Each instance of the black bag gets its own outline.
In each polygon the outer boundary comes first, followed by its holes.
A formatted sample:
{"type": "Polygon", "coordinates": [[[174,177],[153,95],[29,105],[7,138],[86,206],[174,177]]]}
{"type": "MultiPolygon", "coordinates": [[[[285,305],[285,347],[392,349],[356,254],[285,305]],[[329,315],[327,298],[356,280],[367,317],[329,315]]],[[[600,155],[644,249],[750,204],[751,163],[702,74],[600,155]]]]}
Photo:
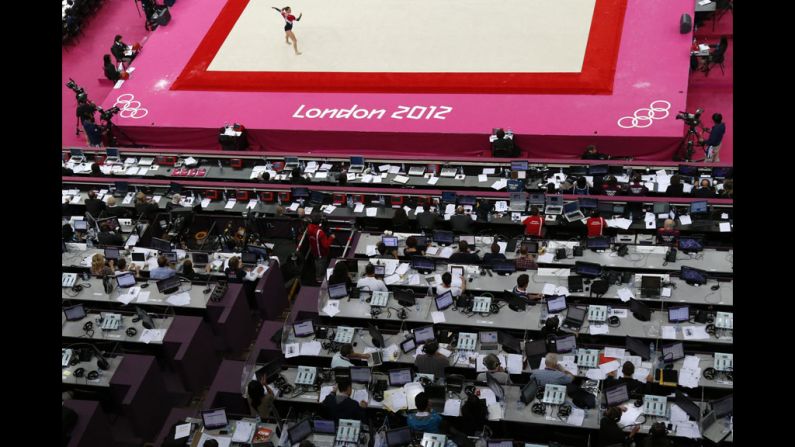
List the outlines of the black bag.
{"type": "Polygon", "coordinates": [[[598,296],[602,295],[606,293],[609,287],[609,283],[604,280],[594,280],[591,285],[591,293],[598,296]]]}
{"type": "Polygon", "coordinates": [[[164,5],[168,7],[172,7],[175,3],[176,0],[164,0],[164,5]]]}
{"type": "Polygon", "coordinates": [[[582,389],[577,389],[569,394],[574,405],[578,407],[578,408],[587,409],[595,408],[596,404],[596,399],[594,395],[582,389]]]}

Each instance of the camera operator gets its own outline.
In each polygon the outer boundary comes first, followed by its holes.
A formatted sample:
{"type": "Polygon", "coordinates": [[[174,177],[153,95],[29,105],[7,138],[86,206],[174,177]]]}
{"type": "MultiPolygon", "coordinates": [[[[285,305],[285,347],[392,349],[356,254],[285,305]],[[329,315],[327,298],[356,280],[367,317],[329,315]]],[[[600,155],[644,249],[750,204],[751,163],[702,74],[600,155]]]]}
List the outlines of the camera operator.
{"type": "Polygon", "coordinates": [[[709,129],[704,129],[710,133],[710,136],[704,143],[706,154],[705,162],[719,162],[719,150],[726,130],[725,125],[722,121],[722,114],[718,113],[713,113],[712,118],[714,124],[711,130],[709,129]]]}
{"type": "Polygon", "coordinates": [[[87,98],[83,93],[78,96],[78,106],[76,110],[76,116],[81,123],[86,134],[87,140],[89,146],[101,146],[102,142],[102,128],[95,123],[94,113],[96,112],[97,108],[94,104],[87,100],[87,98]]]}

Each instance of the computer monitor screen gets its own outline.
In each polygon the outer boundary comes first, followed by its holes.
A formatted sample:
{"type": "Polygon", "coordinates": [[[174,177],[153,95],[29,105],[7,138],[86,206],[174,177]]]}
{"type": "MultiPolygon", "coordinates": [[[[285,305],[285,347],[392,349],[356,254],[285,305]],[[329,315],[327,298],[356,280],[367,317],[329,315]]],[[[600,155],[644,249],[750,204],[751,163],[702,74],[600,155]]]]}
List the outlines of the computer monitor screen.
{"type": "Polygon", "coordinates": [[[598,199],[590,198],[578,198],[580,210],[581,209],[596,209],[598,206],[598,199]]]}
{"type": "Polygon", "coordinates": [[[354,156],[350,157],[350,162],[351,166],[360,166],[364,165],[364,157],[362,156],[354,156]]]}
{"type": "Polygon", "coordinates": [[[497,331],[485,331],[483,332],[479,332],[479,337],[480,343],[498,343],[498,335],[497,331]]]}
{"type": "Polygon", "coordinates": [[[304,337],[314,335],[315,331],[314,329],[314,325],[312,320],[305,320],[303,321],[297,322],[293,324],[294,333],[296,337],[304,337]]]}
{"type": "Polygon", "coordinates": [[[656,215],[665,213],[669,213],[670,209],[670,204],[662,202],[655,202],[653,205],[653,213],[656,215]]]}
{"type": "Polygon", "coordinates": [[[559,206],[563,206],[563,197],[561,196],[555,195],[545,196],[547,206],[548,205],[559,206]]]}
{"type": "Polygon", "coordinates": [[[458,199],[458,204],[462,206],[474,206],[476,202],[476,197],[472,196],[460,196],[458,199]]]}
{"type": "Polygon", "coordinates": [[[313,429],[313,433],[330,434],[336,434],[336,430],[334,420],[329,420],[317,419],[312,421],[313,429]]]}
{"type": "Polygon", "coordinates": [[[251,253],[263,259],[268,259],[269,253],[267,247],[254,245],[246,245],[245,252],[251,253]]]}
{"type": "Polygon", "coordinates": [[[84,220],[74,220],[73,224],[75,231],[87,231],[88,227],[88,222],[84,220]]]}
{"type": "Polygon", "coordinates": [[[681,236],[678,241],[678,248],[683,251],[692,252],[699,252],[703,250],[703,246],[702,241],[698,238],[696,238],[681,236]]]}
{"type": "Polygon", "coordinates": [[[106,156],[109,157],[114,157],[118,158],[120,154],[119,149],[117,148],[106,148],[106,156]]]}
{"type": "Polygon", "coordinates": [[[697,202],[691,202],[690,207],[690,212],[691,214],[700,213],[706,213],[707,211],[707,201],[699,201],[697,202]]]}
{"type": "Polygon", "coordinates": [[[702,270],[689,267],[683,265],[680,270],[680,279],[684,281],[689,284],[705,284],[707,281],[706,272],[702,270]]]}
{"type": "Polygon", "coordinates": [[[119,288],[126,288],[134,286],[136,282],[134,274],[130,272],[126,272],[116,276],[117,284],[119,288]]]}
{"type": "Polygon", "coordinates": [[[414,334],[415,340],[417,344],[422,344],[429,340],[435,339],[434,329],[432,324],[428,326],[421,327],[414,330],[414,334]]]}
{"type": "Polygon", "coordinates": [[[258,257],[256,253],[246,252],[242,252],[241,255],[241,260],[243,264],[254,264],[258,261],[258,257]]]}
{"type": "Polygon", "coordinates": [[[452,244],[454,239],[454,234],[450,231],[438,230],[434,230],[432,238],[433,238],[433,242],[441,244],[452,244]]]}
{"type": "Polygon", "coordinates": [[[167,294],[177,290],[180,286],[180,281],[179,277],[175,275],[169,278],[162,279],[157,281],[157,287],[159,292],[162,293],[167,294]]]}
{"type": "Polygon", "coordinates": [[[539,250],[539,243],[536,241],[528,240],[525,240],[520,246],[526,248],[527,252],[531,254],[537,254],[539,250]]]}
{"type": "Polygon", "coordinates": [[[305,439],[312,434],[312,429],[311,420],[307,418],[297,423],[288,429],[288,436],[291,444],[295,444],[299,443],[305,439]]]}
{"type": "Polygon", "coordinates": [[[453,297],[451,292],[448,291],[436,297],[435,300],[436,306],[438,311],[443,311],[453,305],[453,297]]]}
{"type": "Polygon", "coordinates": [[[688,322],[690,318],[689,306],[679,306],[675,307],[668,307],[668,316],[669,322],[674,323],[688,322]]]}
{"type": "Polygon", "coordinates": [[[606,401],[608,407],[617,406],[627,402],[630,398],[627,386],[625,383],[623,383],[613,387],[605,388],[604,392],[606,401]]]}
{"type": "Polygon", "coordinates": [[[614,204],[613,207],[613,214],[618,215],[622,215],[625,213],[626,207],[625,205],[621,204],[614,204]]]}
{"type": "Polygon", "coordinates": [[[80,157],[84,156],[82,149],[72,148],[71,147],[70,152],[71,157],[80,157]]]}
{"type": "Polygon", "coordinates": [[[206,410],[201,412],[203,424],[204,428],[208,430],[213,430],[217,429],[224,428],[228,425],[228,421],[226,412],[225,408],[219,408],[217,409],[206,410]]]}
{"type": "Polygon", "coordinates": [[[608,169],[609,169],[607,165],[593,165],[588,168],[588,174],[592,176],[595,175],[605,175],[609,173],[608,169]]]}
{"type": "Polygon", "coordinates": [[[118,260],[120,256],[120,250],[114,247],[104,248],[104,257],[108,260],[118,260]]]}
{"type": "Polygon", "coordinates": [[[387,266],[381,265],[374,265],[375,271],[375,275],[378,276],[383,276],[385,275],[386,267],[387,266]]]}
{"type": "Polygon", "coordinates": [[[601,214],[605,216],[612,216],[613,214],[613,203],[607,202],[605,202],[601,201],[603,202],[598,202],[597,207],[597,209],[600,213],[601,214]]]}
{"type": "Polygon", "coordinates": [[[82,320],[86,315],[85,307],[81,304],[77,304],[77,305],[69,307],[63,309],[65,316],[68,321],[73,321],[82,320]]]}
{"type": "Polygon", "coordinates": [[[691,418],[696,421],[700,420],[699,419],[700,413],[700,407],[692,400],[685,395],[681,391],[677,390],[676,393],[674,403],[684,411],[691,418]]]}
{"type": "Polygon", "coordinates": [[[543,355],[547,353],[546,341],[543,339],[538,340],[525,342],[525,352],[528,357],[543,355]]]}
{"type": "Polygon", "coordinates": [[[731,178],[733,175],[733,167],[714,167],[711,174],[713,178],[731,178]]]}
{"type": "Polygon", "coordinates": [[[625,346],[627,350],[634,354],[640,356],[644,360],[649,360],[650,356],[649,345],[643,341],[639,339],[628,336],[626,336],[625,346]]]}
{"type": "Polygon", "coordinates": [[[524,188],[524,182],[523,180],[515,179],[511,179],[507,181],[507,191],[510,192],[519,192],[523,190],[524,188]]]}
{"type": "Polygon", "coordinates": [[[115,183],[115,188],[116,192],[123,193],[127,193],[127,192],[129,188],[129,182],[118,181],[116,182],[115,183]]]}
{"type": "Polygon", "coordinates": [[[416,347],[416,342],[414,338],[409,338],[400,344],[401,350],[405,353],[407,353],[412,351],[417,348],[416,347]]]}
{"type": "MultiPolygon", "coordinates": [[[[142,252],[133,252],[132,251],[131,256],[133,262],[145,262],[146,260],[146,253],[142,252]]],[[[194,263],[198,262],[194,260],[194,263]]]]}
{"type": "Polygon", "coordinates": [[[369,384],[371,377],[371,369],[368,367],[357,367],[355,366],[350,368],[351,382],[356,383],[365,384],[369,384]]]}
{"type": "Polygon", "coordinates": [[[298,158],[296,157],[285,157],[285,165],[298,165],[298,158]]]}
{"type": "Polygon", "coordinates": [[[566,299],[565,295],[561,295],[557,296],[550,296],[547,300],[547,305],[549,313],[555,313],[563,311],[566,307],[566,299]]]}
{"type": "Polygon", "coordinates": [[[524,160],[519,160],[521,161],[511,161],[511,170],[514,171],[527,171],[528,169],[528,162],[524,160]]]}
{"type": "Polygon", "coordinates": [[[435,269],[435,260],[424,257],[415,257],[417,256],[411,258],[411,265],[412,269],[417,270],[427,270],[431,271],[435,269]]]}
{"type": "Polygon", "coordinates": [[[578,210],[579,208],[579,204],[577,201],[574,201],[564,204],[563,208],[563,212],[564,214],[574,212],[578,210]]]}
{"type": "Polygon", "coordinates": [[[191,255],[191,259],[194,265],[204,265],[209,263],[209,255],[208,253],[200,252],[192,252],[191,255]]]}
{"type": "Polygon", "coordinates": [[[591,237],[586,240],[586,248],[593,250],[604,250],[610,248],[610,238],[602,236],[600,237],[591,237]]]}
{"type": "Polygon", "coordinates": [[[345,297],[348,295],[346,283],[342,283],[332,284],[328,286],[328,293],[330,299],[340,299],[345,297]]]}
{"type": "Polygon", "coordinates": [[[168,252],[172,251],[172,247],[170,242],[165,240],[153,237],[150,244],[150,248],[163,252],[168,252]]]}
{"type": "Polygon", "coordinates": [[[684,176],[690,177],[699,175],[699,172],[698,167],[694,166],[683,165],[679,165],[678,170],[679,175],[684,176]]]}
{"type": "Polygon", "coordinates": [[[295,188],[291,188],[291,196],[294,198],[305,198],[309,197],[309,189],[304,187],[299,187],[295,188]]]}
{"type": "Polygon", "coordinates": [[[594,278],[601,276],[602,272],[602,267],[600,264],[581,261],[575,261],[575,273],[579,275],[587,277],[594,278]]]}
{"type": "Polygon", "coordinates": [[[386,247],[398,247],[398,237],[392,236],[382,236],[382,241],[386,247]]]}
{"type": "Polygon", "coordinates": [[[567,314],[566,319],[583,322],[587,313],[587,308],[578,307],[572,304],[567,306],[567,314]]]}
{"type": "Polygon", "coordinates": [[[665,362],[672,362],[676,361],[685,357],[682,341],[662,346],[662,350],[663,356],[662,360],[665,362]]]}
{"type": "Polygon", "coordinates": [[[715,413],[715,417],[719,419],[724,417],[733,413],[733,395],[729,395],[722,398],[711,402],[711,407],[715,413]]]}
{"type": "Polygon", "coordinates": [[[441,198],[441,202],[446,203],[455,203],[457,194],[455,192],[445,191],[442,194],[441,198]]]}
{"type": "Polygon", "coordinates": [[[161,253],[167,260],[168,263],[173,264],[177,262],[177,253],[173,251],[168,251],[170,252],[165,252],[161,253]]]}
{"type": "Polygon", "coordinates": [[[567,353],[572,351],[576,349],[576,339],[574,335],[564,335],[566,336],[557,337],[555,347],[556,345],[556,353],[567,353]]]}
{"type": "Polygon", "coordinates": [[[325,194],[319,191],[312,191],[310,194],[310,202],[321,204],[323,203],[325,198],[325,194]]]}
{"type": "Polygon", "coordinates": [[[427,237],[423,236],[415,236],[417,243],[417,247],[424,247],[428,245],[427,237]]]}
{"type": "Polygon", "coordinates": [[[487,447],[513,447],[513,441],[511,440],[496,440],[492,439],[487,442],[487,447]]]}
{"type": "Polygon", "coordinates": [[[400,447],[408,445],[412,443],[412,436],[411,431],[409,427],[402,427],[386,431],[386,442],[388,447],[400,447]]]}
{"type": "Polygon", "coordinates": [[[412,381],[412,373],[410,368],[402,368],[400,369],[396,369],[390,370],[388,374],[390,386],[402,386],[412,381]]]}
{"type": "Polygon", "coordinates": [[[504,274],[508,274],[516,272],[516,266],[514,262],[494,262],[492,265],[492,270],[497,273],[504,274]]]}
{"type": "Polygon", "coordinates": [[[545,198],[545,194],[541,193],[531,193],[528,200],[530,205],[540,206],[545,204],[546,202],[545,198]]]}

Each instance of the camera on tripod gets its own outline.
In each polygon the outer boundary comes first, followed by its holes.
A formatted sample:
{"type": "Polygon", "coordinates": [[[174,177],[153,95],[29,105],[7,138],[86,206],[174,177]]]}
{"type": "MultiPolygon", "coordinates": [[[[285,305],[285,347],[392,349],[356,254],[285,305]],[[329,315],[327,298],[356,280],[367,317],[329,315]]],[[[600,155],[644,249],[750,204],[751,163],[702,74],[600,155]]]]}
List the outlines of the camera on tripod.
{"type": "Polygon", "coordinates": [[[78,101],[87,99],[87,95],[82,87],[78,86],[75,81],[71,78],[69,78],[69,82],[65,84],[68,88],[75,92],[76,98],[78,101]]]}
{"type": "Polygon", "coordinates": [[[114,115],[116,115],[120,111],[119,107],[113,107],[109,109],[105,110],[104,111],[101,107],[97,107],[97,109],[100,114],[100,119],[104,121],[110,121],[114,115]]]}
{"type": "Polygon", "coordinates": [[[700,123],[700,117],[703,113],[703,109],[699,108],[693,114],[689,113],[685,111],[681,111],[674,117],[678,120],[683,120],[687,125],[691,127],[697,127],[700,123]]]}

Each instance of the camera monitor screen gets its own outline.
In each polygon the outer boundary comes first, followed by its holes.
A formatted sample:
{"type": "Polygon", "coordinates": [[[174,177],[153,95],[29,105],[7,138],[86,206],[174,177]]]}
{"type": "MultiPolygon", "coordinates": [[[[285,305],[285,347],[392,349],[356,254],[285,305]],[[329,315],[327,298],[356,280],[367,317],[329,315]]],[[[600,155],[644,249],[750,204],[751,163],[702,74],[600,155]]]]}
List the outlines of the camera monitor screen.
{"type": "Polygon", "coordinates": [[[575,261],[575,273],[579,275],[592,278],[596,278],[602,275],[602,267],[600,264],[581,261],[575,261]]]}
{"type": "Polygon", "coordinates": [[[604,216],[609,216],[613,215],[613,208],[614,204],[613,203],[601,201],[602,202],[598,202],[597,206],[597,210],[604,216]]]}
{"type": "Polygon", "coordinates": [[[360,166],[364,165],[364,157],[362,156],[354,156],[350,157],[350,165],[353,166],[360,166]]]}
{"type": "Polygon", "coordinates": [[[627,350],[634,354],[640,356],[644,360],[650,360],[650,354],[649,345],[642,340],[628,336],[626,336],[625,346],[627,350]]]}
{"type": "Polygon", "coordinates": [[[455,203],[456,201],[456,193],[454,192],[444,191],[446,192],[442,192],[441,201],[444,203],[455,203]]]}
{"type": "Polygon", "coordinates": [[[580,209],[596,209],[598,206],[598,199],[590,198],[579,198],[578,200],[580,209]]]}
{"type": "Polygon", "coordinates": [[[375,270],[375,275],[378,276],[384,276],[385,274],[385,272],[386,266],[382,265],[376,265],[374,266],[375,270]]]}
{"type": "Polygon", "coordinates": [[[626,383],[623,383],[616,386],[608,388],[604,390],[606,401],[608,407],[620,405],[630,400],[628,389],[626,383]]]}
{"type": "Polygon", "coordinates": [[[314,335],[315,332],[313,322],[312,320],[304,320],[304,321],[293,323],[294,332],[296,337],[305,337],[309,336],[314,335]]]}
{"type": "Polygon", "coordinates": [[[435,269],[435,261],[432,259],[424,257],[418,257],[416,256],[411,258],[411,267],[415,270],[426,270],[431,271],[435,269]]]}
{"type": "Polygon", "coordinates": [[[409,427],[402,427],[386,431],[386,441],[387,447],[401,447],[409,445],[412,443],[412,436],[411,431],[409,427]]]}
{"type": "Polygon", "coordinates": [[[566,299],[565,295],[561,295],[557,296],[550,296],[547,300],[548,313],[557,313],[563,311],[567,307],[566,303],[566,299]]]}
{"type": "Polygon", "coordinates": [[[576,201],[566,203],[563,207],[563,213],[565,214],[577,211],[579,208],[579,203],[576,201]]]}
{"type": "Polygon", "coordinates": [[[450,231],[438,230],[434,230],[433,235],[433,241],[440,244],[452,244],[454,239],[454,233],[450,231]]]}
{"type": "Polygon", "coordinates": [[[244,252],[242,253],[241,254],[241,260],[243,264],[253,264],[257,263],[257,255],[256,253],[248,252],[244,252]]]}
{"type": "Polygon", "coordinates": [[[476,198],[473,196],[460,196],[458,199],[458,204],[462,206],[474,206],[476,202],[476,198]]]}
{"type": "Polygon", "coordinates": [[[119,248],[111,247],[104,249],[104,255],[107,260],[118,260],[120,256],[120,252],[119,248]]]}
{"type": "Polygon", "coordinates": [[[555,347],[556,345],[556,353],[567,353],[572,351],[576,349],[576,339],[574,335],[564,335],[566,336],[557,337],[555,347]]]}
{"type": "Polygon", "coordinates": [[[208,253],[200,252],[192,252],[191,254],[191,258],[194,265],[199,264],[197,265],[202,265],[210,263],[209,262],[209,255],[208,253]]]}
{"type": "Polygon", "coordinates": [[[414,334],[415,340],[417,344],[422,344],[429,340],[431,340],[435,337],[433,325],[421,327],[414,330],[414,334]]]}
{"type": "Polygon", "coordinates": [[[512,161],[511,164],[511,170],[514,171],[527,171],[528,169],[528,162],[524,160],[519,160],[521,161],[512,161]]]}
{"type": "Polygon", "coordinates": [[[653,213],[656,215],[665,213],[669,213],[670,209],[670,204],[662,202],[655,202],[653,206],[653,213]]]}
{"type": "Polygon", "coordinates": [[[323,203],[325,198],[325,194],[319,191],[312,191],[310,194],[310,202],[318,204],[322,204],[323,203]]]}
{"type": "Polygon", "coordinates": [[[369,384],[371,378],[371,369],[368,367],[357,367],[355,366],[350,368],[351,383],[369,384]]]}
{"type": "Polygon", "coordinates": [[[672,362],[676,361],[685,357],[682,341],[670,344],[664,345],[662,346],[663,360],[665,362],[672,362]]]}
{"type": "Polygon", "coordinates": [[[342,282],[344,283],[332,284],[328,286],[328,293],[330,299],[340,299],[345,297],[348,295],[346,283],[342,282]]]}
{"type": "Polygon", "coordinates": [[[136,282],[134,274],[130,272],[126,272],[116,276],[117,284],[119,288],[126,288],[134,286],[136,282]]]}
{"type": "Polygon", "coordinates": [[[224,428],[228,425],[228,421],[226,412],[225,408],[219,408],[217,409],[206,410],[201,412],[203,423],[204,428],[208,430],[213,430],[217,429],[224,428]]]}
{"type": "Polygon", "coordinates": [[[697,202],[691,202],[690,207],[690,212],[691,214],[702,213],[706,213],[707,211],[707,205],[708,205],[707,201],[699,201],[697,202]]]}
{"type": "Polygon", "coordinates": [[[390,386],[402,386],[412,381],[412,373],[410,368],[402,368],[400,369],[396,369],[390,370],[388,374],[389,378],[389,382],[390,386]]]}
{"type": "Polygon", "coordinates": [[[309,189],[307,188],[302,187],[298,187],[296,188],[291,188],[291,196],[294,198],[305,198],[309,197],[309,189]]]}
{"type": "Polygon", "coordinates": [[[682,266],[680,270],[680,279],[684,281],[689,284],[704,284],[707,282],[706,273],[705,271],[685,266],[682,266]]]}
{"type": "Polygon", "coordinates": [[[125,194],[128,192],[129,187],[129,183],[127,182],[126,182],[119,181],[115,182],[115,188],[116,192],[120,193],[125,194]]]}
{"type": "Polygon", "coordinates": [[[546,202],[545,198],[545,194],[541,193],[531,193],[528,200],[530,205],[540,206],[545,204],[546,202]]]}
{"type": "Polygon", "coordinates": [[[291,444],[295,444],[299,443],[305,439],[312,434],[312,429],[311,420],[307,418],[297,423],[288,429],[288,436],[291,444]]]}
{"type": "Polygon", "coordinates": [[[436,306],[438,311],[443,311],[453,305],[453,299],[452,292],[448,291],[438,296],[435,299],[436,306]]]}
{"type": "Polygon", "coordinates": [[[668,316],[669,322],[674,323],[678,323],[685,322],[689,321],[690,317],[689,306],[678,306],[676,307],[669,307],[668,312],[668,316]]]}
{"type": "Polygon", "coordinates": [[[398,237],[392,236],[382,236],[382,241],[386,247],[398,247],[398,237]]]}
{"type": "Polygon", "coordinates": [[[169,278],[162,279],[157,281],[156,284],[159,292],[164,294],[168,294],[179,289],[180,285],[180,278],[176,275],[169,278]]]}
{"type": "Polygon", "coordinates": [[[546,203],[547,205],[558,206],[562,206],[563,204],[563,197],[561,196],[556,195],[552,195],[550,196],[546,196],[546,203]]]}

